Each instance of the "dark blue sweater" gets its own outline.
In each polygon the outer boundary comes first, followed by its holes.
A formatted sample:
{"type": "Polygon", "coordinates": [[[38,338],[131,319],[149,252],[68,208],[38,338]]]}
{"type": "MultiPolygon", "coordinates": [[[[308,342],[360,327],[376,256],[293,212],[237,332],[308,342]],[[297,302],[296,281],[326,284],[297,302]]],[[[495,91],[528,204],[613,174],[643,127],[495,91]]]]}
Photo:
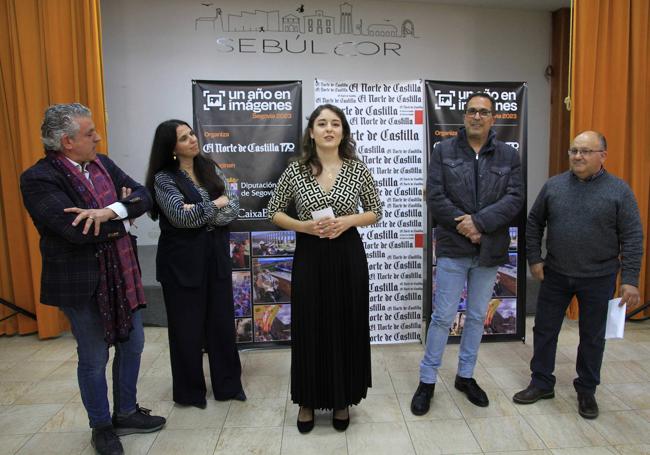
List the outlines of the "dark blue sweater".
{"type": "Polygon", "coordinates": [[[551,178],[545,183],[528,216],[526,236],[528,264],[543,262],[555,272],[574,277],[597,277],[616,273],[621,266],[621,283],[637,286],[643,252],[643,232],[637,203],[629,186],[622,180],[606,172],[591,180],[581,181],[572,172],[568,171],[551,178]],[[541,258],[541,244],[545,226],[547,230],[546,246],[548,256],[541,258]]]}

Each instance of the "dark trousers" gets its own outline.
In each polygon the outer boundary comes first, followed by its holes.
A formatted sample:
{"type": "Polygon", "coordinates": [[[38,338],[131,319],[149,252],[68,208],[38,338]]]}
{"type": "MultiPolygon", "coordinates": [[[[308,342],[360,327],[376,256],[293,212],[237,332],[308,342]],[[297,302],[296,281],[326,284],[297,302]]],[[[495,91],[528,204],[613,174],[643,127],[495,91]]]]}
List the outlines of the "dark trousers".
{"type": "Polygon", "coordinates": [[[577,392],[594,393],[600,382],[600,371],[605,345],[605,334],[608,304],[614,293],[616,282],[616,274],[592,278],[576,278],[562,275],[544,266],[544,276],[539,293],[533,331],[534,335],[534,353],[531,362],[532,384],[541,389],[553,389],[557,378],[553,375],[558,337],[566,311],[573,296],[577,297],[579,308],[579,342],[576,366],[578,376],[574,381],[574,387],[577,392]]]}
{"type": "Polygon", "coordinates": [[[208,261],[202,284],[198,287],[183,287],[171,282],[161,282],[167,314],[170,355],[173,383],[173,400],[179,404],[196,405],[205,403],[206,387],[202,365],[203,347],[207,349],[210,371],[210,377],[215,399],[220,400],[230,399],[242,389],[240,360],[235,341],[235,332],[231,277],[224,279],[217,278],[216,261],[208,261]]]}
{"type": "MultiPolygon", "coordinates": [[[[109,357],[109,347],[104,338],[103,324],[97,304],[93,301],[85,305],[61,308],[70,321],[73,334],[77,342],[78,363],[77,374],[81,397],[89,418],[89,423],[92,428],[97,428],[112,424],[107,391],[106,367],[109,357]]],[[[137,382],[144,343],[144,334],[141,311],[137,311],[132,314],[132,328],[128,341],[115,343],[115,354],[112,366],[113,394],[113,414],[129,414],[136,409],[137,382]]]]}

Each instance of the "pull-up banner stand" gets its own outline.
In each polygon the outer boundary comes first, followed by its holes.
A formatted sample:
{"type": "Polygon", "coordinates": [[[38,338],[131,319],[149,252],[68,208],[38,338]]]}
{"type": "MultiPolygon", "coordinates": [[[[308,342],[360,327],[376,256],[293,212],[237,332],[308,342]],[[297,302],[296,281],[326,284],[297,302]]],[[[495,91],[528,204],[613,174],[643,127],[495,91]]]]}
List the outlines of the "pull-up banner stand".
{"type": "Polygon", "coordinates": [[[292,263],[295,246],[295,232],[280,230],[267,220],[267,205],[276,184],[288,161],[299,148],[301,132],[301,83],[297,81],[281,82],[248,81],[244,82],[195,80],[193,84],[194,127],[204,152],[220,165],[226,176],[231,189],[238,194],[240,203],[239,217],[230,226],[230,254],[232,262],[233,299],[238,343],[259,347],[275,343],[287,343],[291,338],[291,315],[290,304],[292,263]]]}
{"type": "MultiPolygon", "coordinates": [[[[455,136],[459,128],[464,125],[464,113],[468,97],[475,92],[484,92],[490,94],[496,102],[494,129],[498,139],[510,145],[520,152],[525,195],[526,187],[527,118],[527,84],[519,82],[460,82],[426,81],[425,86],[427,106],[427,154],[429,158],[437,143],[445,139],[455,136]]],[[[525,235],[526,203],[520,213],[513,221],[510,228],[509,262],[498,268],[492,299],[489,304],[484,324],[484,340],[495,341],[525,339],[525,291],[526,271],[524,241],[525,235]]],[[[424,311],[425,319],[428,325],[435,301],[435,277],[436,269],[435,238],[431,215],[427,212],[430,240],[427,244],[427,276],[424,311]]],[[[458,342],[463,331],[467,294],[465,288],[459,302],[458,310],[450,332],[450,341],[458,342]]]]}

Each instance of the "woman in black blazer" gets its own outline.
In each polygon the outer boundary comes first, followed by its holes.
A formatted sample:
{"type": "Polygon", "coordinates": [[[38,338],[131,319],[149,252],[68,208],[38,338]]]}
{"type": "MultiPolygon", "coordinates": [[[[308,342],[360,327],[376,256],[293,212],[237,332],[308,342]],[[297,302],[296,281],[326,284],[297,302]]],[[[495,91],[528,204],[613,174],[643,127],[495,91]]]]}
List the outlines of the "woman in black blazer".
{"type": "Polygon", "coordinates": [[[169,342],[173,383],[173,399],[176,403],[206,408],[206,387],[202,365],[203,347],[207,350],[210,368],[210,377],[215,400],[237,399],[242,401],[246,399],[241,382],[241,364],[235,342],[235,333],[228,223],[237,218],[239,207],[238,197],[230,189],[223,173],[215,163],[200,153],[198,140],[190,126],[182,120],[168,120],[158,125],[154,137],[146,183],[155,200],[151,215],[154,220],[159,219],[161,233],[159,238],[156,261],[156,278],[161,283],[167,313],[169,342]]]}

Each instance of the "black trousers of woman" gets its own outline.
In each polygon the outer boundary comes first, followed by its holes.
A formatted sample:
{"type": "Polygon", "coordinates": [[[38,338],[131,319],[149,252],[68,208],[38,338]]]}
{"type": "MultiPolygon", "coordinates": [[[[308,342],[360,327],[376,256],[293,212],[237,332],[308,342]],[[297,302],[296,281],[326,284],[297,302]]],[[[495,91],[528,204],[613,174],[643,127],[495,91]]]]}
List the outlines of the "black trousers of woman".
{"type": "Polygon", "coordinates": [[[173,382],[173,400],[179,404],[200,406],[205,404],[206,386],[202,366],[203,346],[207,348],[211,382],[215,399],[224,400],[232,398],[242,390],[240,360],[235,341],[234,311],[232,297],[232,278],[217,279],[216,261],[208,260],[201,287],[183,287],[171,282],[161,282],[167,314],[170,353],[173,382]]]}

